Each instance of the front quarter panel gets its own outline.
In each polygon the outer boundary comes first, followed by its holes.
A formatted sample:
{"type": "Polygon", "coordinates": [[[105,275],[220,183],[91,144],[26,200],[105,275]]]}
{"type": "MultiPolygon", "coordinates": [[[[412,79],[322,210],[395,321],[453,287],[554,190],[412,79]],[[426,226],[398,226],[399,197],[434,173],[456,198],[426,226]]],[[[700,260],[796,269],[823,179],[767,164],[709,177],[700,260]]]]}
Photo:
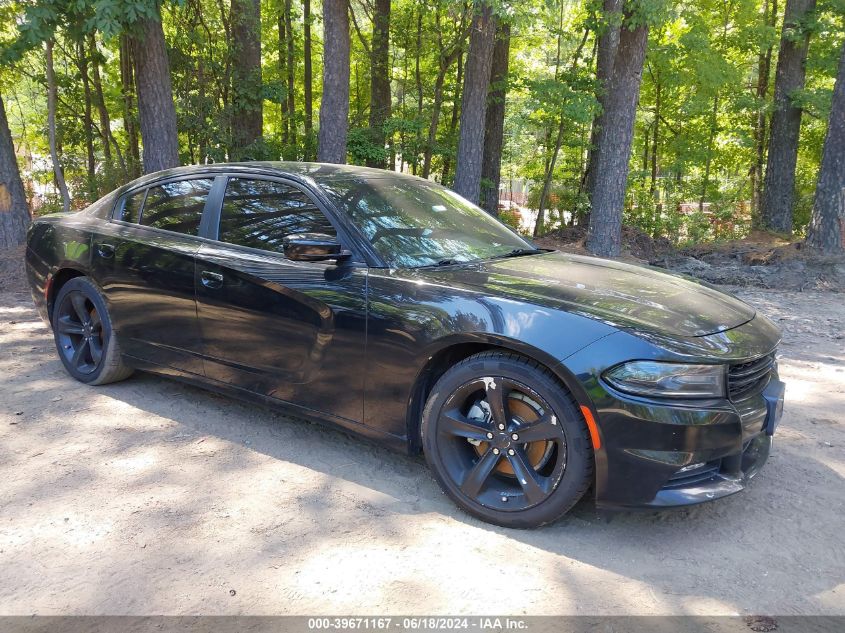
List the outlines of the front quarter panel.
{"type": "Polygon", "coordinates": [[[499,346],[526,354],[552,368],[579,349],[617,330],[608,325],[576,315],[523,302],[432,282],[409,270],[371,269],[369,280],[368,309],[367,377],[365,415],[367,424],[405,436],[408,411],[412,404],[414,385],[431,358],[450,346],[470,343],[499,346]]]}

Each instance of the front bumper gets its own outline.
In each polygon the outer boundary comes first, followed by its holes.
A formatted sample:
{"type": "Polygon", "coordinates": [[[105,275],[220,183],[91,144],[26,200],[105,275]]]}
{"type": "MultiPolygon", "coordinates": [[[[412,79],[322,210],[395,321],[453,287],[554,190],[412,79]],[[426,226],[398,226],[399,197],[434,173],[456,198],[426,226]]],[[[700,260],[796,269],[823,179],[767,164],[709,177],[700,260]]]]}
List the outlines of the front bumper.
{"type": "Polygon", "coordinates": [[[771,451],[773,432],[782,412],[783,386],[773,369],[764,391],[751,394],[736,403],[724,399],[671,401],[634,397],[616,391],[601,379],[597,366],[611,366],[610,357],[618,345],[609,340],[588,348],[567,363],[583,389],[583,396],[593,408],[600,435],[600,448],[594,451],[596,468],[595,497],[597,507],[604,509],[651,508],[655,509],[696,504],[730,495],[742,490],[764,465],[771,451]]]}

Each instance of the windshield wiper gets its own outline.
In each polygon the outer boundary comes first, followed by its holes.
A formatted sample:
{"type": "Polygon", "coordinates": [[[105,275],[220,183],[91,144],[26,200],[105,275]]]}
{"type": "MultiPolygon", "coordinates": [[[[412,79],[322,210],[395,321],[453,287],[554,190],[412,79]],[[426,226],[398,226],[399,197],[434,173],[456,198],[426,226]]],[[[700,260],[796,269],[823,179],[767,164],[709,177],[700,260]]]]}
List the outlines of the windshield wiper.
{"type": "Polygon", "coordinates": [[[491,259],[506,258],[540,254],[548,251],[544,249],[532,248],[518,248],[512,250],[507,253],[492,256],[491,259]]]}
{"type": "Polygon", "coordinates": [[[414,267],[420,269],[433,268],[453,265],[462,263],[466,263],[466,262],[453,258],[444,258],[434,263],[426,265],[414,267]]]}

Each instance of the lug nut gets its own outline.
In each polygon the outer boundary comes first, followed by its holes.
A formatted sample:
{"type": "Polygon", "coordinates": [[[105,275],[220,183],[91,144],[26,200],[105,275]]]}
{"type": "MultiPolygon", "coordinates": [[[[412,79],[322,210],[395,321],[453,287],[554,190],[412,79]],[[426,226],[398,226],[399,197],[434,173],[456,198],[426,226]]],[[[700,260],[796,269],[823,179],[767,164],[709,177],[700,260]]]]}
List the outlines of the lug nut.
{"type": "Polygon", "coordinates": [[[508,501],[508,497],[504,496],[502,496],[501,499],[502,502],[506,502],[508,501]]]}
{"type": "Polygon", "coordinates": [[[493,433],[492,432],[488,432],[486,435],[487,439],[491,439],[491,441],[494,437],[493,433]]]}
{"type": "Polygon", "coordinates": [[[515,455],[515,453],[514,449],[509,449],[508,451],[508,455],[513,456],[515,455]]]}
{"type": "Polygon", "coordinates": [[[505,429],[505,425],[503,424],[499,424],[498,426],[499,430],[503,430],[505,429]]]}
{"type": "Polygon", "coordinates": [[[519,437],[517,433],[513,433],[511,436],[512,440],[517,441],[519,440],[519,437]]]}
{"type": "Polygon", "coordinates": [[[500,451],[498,448],[493,448],[492,451],[494,455],[499,455],[500,451]]]}

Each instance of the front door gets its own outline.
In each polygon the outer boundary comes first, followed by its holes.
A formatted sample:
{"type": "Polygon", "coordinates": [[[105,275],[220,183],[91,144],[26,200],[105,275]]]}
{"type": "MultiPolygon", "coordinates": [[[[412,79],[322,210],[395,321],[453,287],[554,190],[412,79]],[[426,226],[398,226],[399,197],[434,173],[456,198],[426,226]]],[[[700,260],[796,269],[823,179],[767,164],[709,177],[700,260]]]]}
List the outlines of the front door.
{"type": "Polygon", "coordinates": [[[296,233],[338,234],[335,227],[306,191],[293,184],[279,180],[231,177],[227,184],[220,211],[218,241],[204,243],[197,253],[197,309],[205,357],[205,373],[209,378],[266,396],[356,422],[362,421],[366,324],[366,294],[367,268],[352,261],[344,263],[291,261],[282,254],[283,237],[296,233]]]}

